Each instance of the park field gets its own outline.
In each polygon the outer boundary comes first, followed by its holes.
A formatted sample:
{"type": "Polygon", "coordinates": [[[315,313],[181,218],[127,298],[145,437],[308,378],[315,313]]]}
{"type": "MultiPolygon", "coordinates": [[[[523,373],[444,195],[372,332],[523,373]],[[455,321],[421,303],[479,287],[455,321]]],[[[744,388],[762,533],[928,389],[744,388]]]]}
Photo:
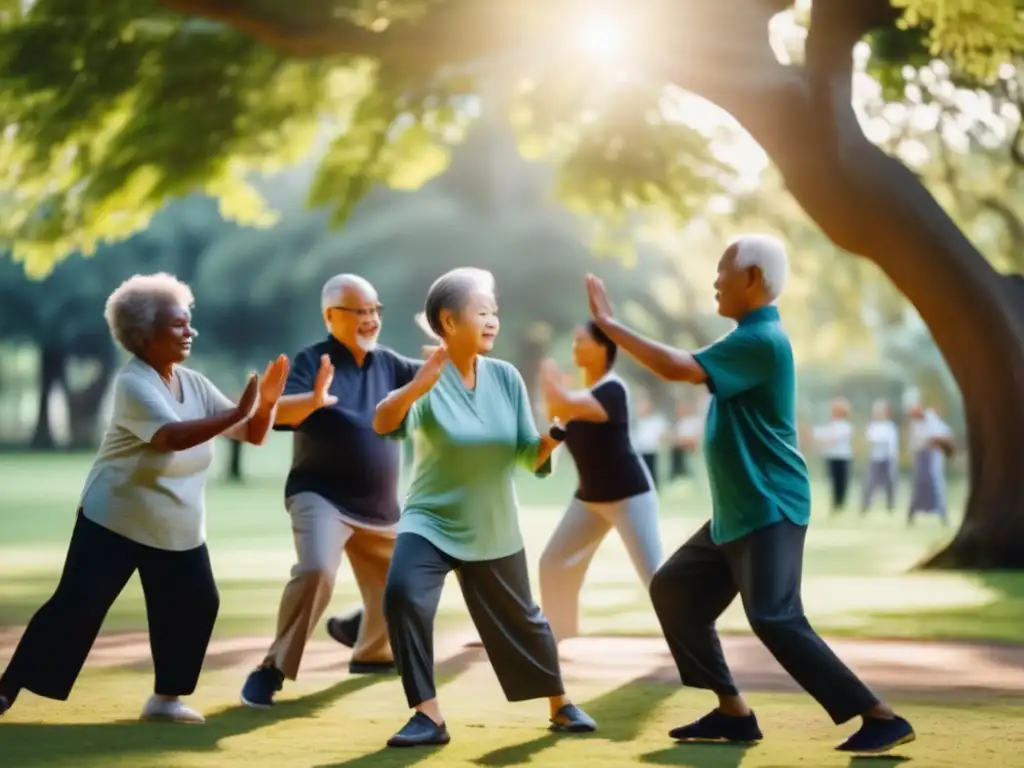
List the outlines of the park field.
{"type": "MultiPolygon", "coordinates": [[[[280,498],[288,444],[276,436],[266,448],[246,454],[247,483],[234,485],[213,477],[208,493],[209,541],[222,596],[222,610],[209,663],[192,702],[208,715],[206,726],[160,726],[133,722],[151,683],[144,642],[145,619],[137,580],[131,583],[109,615],[103,643],[133,647],[121,663],[91,664],[67,704],[26,695],[0,723],[0,765],[61,767],[208,768],[223,766],[325,768],[377,766],[578,766],[669,765],[696,768],[760,768],[849,766],[861,761],[831,750],[850,728],[835,728],[810,698],[770,683],[750,686],[767,741],[748,750],[712,745],[673,746],[665,731],[702,712],[709,702],[697,692],[680,690],[669,666],[608,655],[565,665],[567,689],[599,722],[600,732],[586,737],[558,737],[545,732],[546,708],[542,702],[506,703],[481,651],[455,649],[439,655],[439,689],[454,741],[441,751],[385,750],[382,744],[407,715],[397,679],[349,677],[344,672],[344,656],[318,632],[309,664],[271,712],[249,710],[237,705],[239,683],[273,630],[277,602],[293,558],[289,527],[280,498]]],[[[928,518],[908,529],[903,514],[829,517],[822,486],[809,537],[805,571],[805,604],[810,618],[823,634],[835,637],[1018,642],[1024,637],[1024,578],[1014,574],[915,573],[911,566],[952,533],[928,518]]],[[[55,586],[73,521],[75,503],[91,457],[8,455],[0,455],[0,661],[4,662],[18,630],[55,586]]],[[[900,710],[912,718],[920,738],[891,757],[870,759],[872,766],[892,766],[909,759],[929,768],[1019,764],[1024,695],[953,692],[936,679],[934,690],[890,691],[900,710]]],[[[583,630],[593,636],[659,636],[655,619],[618,540],[611,536],[595,559],[583,598],[583,630]]],[[[572,490],[572,464],[563,461],[555,476],[543,482],[525,476],[519,484],[524,534],[533,567],[572,490]]],[[[668,487],[662,494],[662,532],[667,552],[679,545],[710,513],[702,481],[668,487]]],[[[438,635],[449,638],[471,630],[454,579],[443,597],[438,635]]],[[[331,609],[344,610],[358,599],[346,564],[331,609]]],[[[746,625],[737,605],[721,621],[725,633],[746,633],[746,625]]],[[[964,488],[953,485],[954,509],[960,508],[964,488]]]]}
{"type": "MultiPolygon", "coordinates": [[[[909,528],[902,510],[890,515],[880,509],[863,519],[854,514],[829,516],[824,485],[815,487],[815,511],[807,542],[804,595],[807,614],[823,633],[848,636],[1024,641],[1024,575],[992,573],[912,573],[913,565],[953,534],[933,518],[921,518],[909,528]]],[[[286,436],[274,435],[266,447],[246,453],[246,483],[230,485],[215,473],[208,491],[208,533],[213,562],[223,598],[217,631],[219,636],[265,635],[273,631],[277,603],[294,558],[288,518],[283,508],[282,489],[289,448],[286,436]]],[[[89,464],[89,455],[0,455],[0,626],[21,626],[55,586],[72,526],[77,498],[89,464]]],[[[611,535],[595,558],[583,594],[583,631],[588,634],[659,635],[656,621],[619,540],[611,535]]],[[[543,481],[525,475],[519,482],[522,528],[533,568],[573,489],[572,461],[560,461],[554,476],[543,481]]],[[[662,535],[667,556],[710,516],[710,503],[700,475],[695,481],[666,488],[662,495],[662,535]]],[[[145,629],[140,586],[135,578],[108,616],[108,630],[145,629]]],[[[455,626],[469,621],[454,580],[450,581],[442,601],[440,622],[455,626]]],[[[359,597],[345,562],[331,608],[342,611],[359,597]]],[[[722,619],[723,631],[747,630],[738,602],[722,619]]],[[[951,505],[956,514],[962,508],[964,485],[953,483],[951,505]]],[[[224,463],[227,451],[220,450],[217,462],[224,463]]]]}

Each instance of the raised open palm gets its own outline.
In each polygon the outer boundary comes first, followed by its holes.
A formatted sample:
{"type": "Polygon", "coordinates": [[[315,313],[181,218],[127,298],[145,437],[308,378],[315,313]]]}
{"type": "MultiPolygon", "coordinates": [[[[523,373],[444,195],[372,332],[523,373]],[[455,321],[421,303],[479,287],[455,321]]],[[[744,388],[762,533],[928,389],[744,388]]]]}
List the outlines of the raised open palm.
{"type": "Polygon", "coordinates": [[[264,405],[271,406],[276,404],[282,395],[290,368],[289,359],[283,354],[268,364],[259,383],[259,394],[260,402],[264,405]]]}

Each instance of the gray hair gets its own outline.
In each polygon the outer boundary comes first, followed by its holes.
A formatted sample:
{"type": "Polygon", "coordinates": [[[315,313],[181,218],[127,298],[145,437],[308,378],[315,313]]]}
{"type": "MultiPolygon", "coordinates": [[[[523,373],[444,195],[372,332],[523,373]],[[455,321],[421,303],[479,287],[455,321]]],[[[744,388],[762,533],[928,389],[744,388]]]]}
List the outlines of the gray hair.
{"type": "Polygon", "coordinates": [[[743,270],[754,266],[759,269],[768,299],[773,303],[779,298],[786,284],[788,273],[788,259],[784,245],[778,238],[767,235],[756,234],[740,236],[729,245],[735,250],[735,266],[743,270]]]}
{"type": "Polygon", "coordinates": [[[154,336],[161,314],[170,308],[180,306],[190,310],[194,303],[194,296],[189,286],[167,272],[146,275],[136,274],[126,280],[112,292],[106,301],[104,315],[112,335],[117,343],[129,353],[138,354],[146,342],[154,336]]]}
{"type": "Polygon", "coordinates": [[[440,339],[444,335],[441,320],[441,313],[446,310],[455,314],[461,313],[466,307],[473,293],[480,291],[494,294],[495,281],[492,273],[483,269],[468,267],[462,267],[449,271],[434,281],[428,291],[424,311],[425,320],[430,330],[440,339]]]}
{"type": "Polygon", "coordinates": [[[365,279],[355,274],[343,273],[334,276],[327,280],[323,286],[321,293],[321,312],[325,314],[327,310],[335,305],[346,288],[356,288],[375,293],[373,286],[365,279]]]}

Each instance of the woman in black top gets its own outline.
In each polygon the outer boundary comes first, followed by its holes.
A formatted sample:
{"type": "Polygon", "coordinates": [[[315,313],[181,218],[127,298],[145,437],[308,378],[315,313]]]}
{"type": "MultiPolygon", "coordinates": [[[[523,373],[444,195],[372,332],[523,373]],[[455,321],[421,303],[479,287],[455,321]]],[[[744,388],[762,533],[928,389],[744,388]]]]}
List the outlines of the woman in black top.
{"type": "Polygon", "coordinates": [[[662,561],[662,550],[658,521],[658,504],[651,477],[630,442],[628,396],[625,383],[611,372],[618,348],[592,321],[578,328],[573,343],[574,362],[583,373],[586,390],[568,391],[553,360],[545,363],[541,378],[551,418],[565,424],[565,443],[578,469],[578,488],[564,516],[540,558],[540,585],[542,609],[559,641],[578,634],[579,596],[584,576],[599,545],[612,527],[617,529],[645,588],[662,561]]]}

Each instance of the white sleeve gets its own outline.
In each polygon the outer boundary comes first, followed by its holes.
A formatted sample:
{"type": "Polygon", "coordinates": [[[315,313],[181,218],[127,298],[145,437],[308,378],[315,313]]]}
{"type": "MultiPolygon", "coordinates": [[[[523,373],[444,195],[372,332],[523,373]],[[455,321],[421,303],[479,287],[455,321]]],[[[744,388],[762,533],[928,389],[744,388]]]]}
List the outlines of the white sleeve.
{"type": "Polygon", "coordinates": [[[148,443],[162,426],[179,421],[165,394],[157,390],[156,385],[137,375],[122,373],[116,381],[112,417],[113,423],[127,430],[143,441],[148,443]]]}
{"type": "Polygon", "coordinates": [[[224,413],[235,408],[236,404],[230,399],[211,381],[206,376],[194,371],[190,371],[191,376],[196,384],[204,403],[205,412],[207,417],[224,413]]]}

